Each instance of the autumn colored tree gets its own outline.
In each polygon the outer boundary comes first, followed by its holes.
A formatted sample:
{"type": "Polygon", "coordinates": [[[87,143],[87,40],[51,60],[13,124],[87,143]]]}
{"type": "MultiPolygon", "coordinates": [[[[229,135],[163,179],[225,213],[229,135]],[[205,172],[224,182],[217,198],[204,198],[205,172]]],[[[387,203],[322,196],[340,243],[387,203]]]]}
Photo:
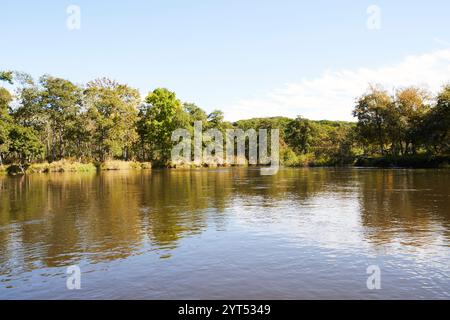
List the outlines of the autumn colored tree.
{"type": "Polygon", "coordinates": [[[358,133],[364,142],[373,143],[378,145],[381,155],[385,154],[385,149],[386,145],[389,141],[389,137],[387,134],[388,130],[389,116],[393,108],[393,100],[385,90],[372,86],[371,87],[368,93],[359,98],[352,115],[357,118],[358,122],[357,125],[358,133]]]}

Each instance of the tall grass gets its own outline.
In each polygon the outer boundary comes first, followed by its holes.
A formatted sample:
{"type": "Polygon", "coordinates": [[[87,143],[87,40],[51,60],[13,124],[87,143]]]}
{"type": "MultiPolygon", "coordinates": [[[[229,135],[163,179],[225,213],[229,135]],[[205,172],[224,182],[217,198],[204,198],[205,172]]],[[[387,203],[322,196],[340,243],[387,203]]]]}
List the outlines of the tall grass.
{"type": "Polygon", "coordinates": [[[48,163],[40,163],[32,164],[26,169],[26,173],[41,173],[62,172],[89,172],[96,171],[96,166],[92,163],[83,163],[67,160],[61,160],[56,162],[48,163]]]}
{"type": "Polygon", "coordinates": [[[143,170],[151,169],[151,163],[147,162],[142,162],[144,163],[132,161],[110,160],[97,164],[98,169],[102,171],[119,170],[140,170],[145,169],[143,170]]]}
{"type": "Polygon", "coordinates": [[[28,174],[45,173],[68,172],[90,172],[116,170],[149,170],[153,166],[148,162],[141,162],[113,160],[100,163],[84,163],[71,160],[59,160],[61,161],[38,163],[34,163],[24,167],[23,169],[19,166],[14,164],[7,166],[0,166],[0,174],[4,173],[8,173],[12,175],[25,173],[28,174]]]}

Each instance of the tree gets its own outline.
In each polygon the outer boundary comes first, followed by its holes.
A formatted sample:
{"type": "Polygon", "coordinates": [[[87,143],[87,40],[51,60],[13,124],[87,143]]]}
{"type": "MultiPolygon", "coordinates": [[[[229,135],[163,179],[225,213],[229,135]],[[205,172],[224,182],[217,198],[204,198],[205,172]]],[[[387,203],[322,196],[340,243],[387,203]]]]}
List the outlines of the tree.
{"type": "Polygon", "coordinates": [[[67,125],[66,130],[66,136],[70,138],[66,147],[66,153],[67,155],[76,157],[80,160],[84,159],[88,160],[92,159],[94,155],[92,151],[93,147],[95,144],[93,138],[96,128],[96,124],[90,117],[88,113],[82,112],[72,121],[67,125]]]}
{"type": "Polygon", "coordinates": [[[102,78],[93,81],[89,83],[85,92],[85,102],[88,114],[93,127],[93,134],[94,152],[99,160],[103,161],[112,157],[120,157],[126,160],[130,159],[130,152],[138,137],[136,130],[136,123],[140,98],[138,90],[132,88],[126,85],[123,85],[106,78],[102,78]]]}
{"type": "Polygon", "coordinates": [[[429,150],[431,149],[436,153],[449,153],[450,151],[450,85],[446,85],[438,95],[437,97],[436,106],[428,113],[424,123],[424,135],[426,138],[426,144],[429,150]]]}
{"type": "Polygon", "coordinates": [[[47,115],[49,122],[49,139],[51,154],[51,159],[55,160],[63,158],[67,155],[66,151],[69,145],[73,144],[72,137],[69,133],[69,128],[73,128],[73,124],[75,123],[80,112],[81,98],[81,89],[77,86],[67,80],[46,75],[40,78],[40,83],[43,89],[40,93],[40,99],[42,104],[43,110],[47,115]]]}
{"type": "Polygon", "coordinates": [[[186,120],[185,114],[182,109],[180,100],[177,99],[175,93],[163,88],[156,88],[153,92],[149,93],[145,100],[146,104],[142,105],[140,110],[139,131],[140,136],[143,143],[149,151],[151,160],[158,160],[165,164],[169,159],[173,143],[171,139],[172,132],[178,128],[185,128],[189,125],[186,120]]]}
{"type": "Polygon", "coordinates": [[[387,132],[389,115],[393,108],[393,100],[385,90],[371,86],[368,93],[359,98],[352,114],[358,119],[357,127],[358,133],[362,139],[370,143],[374,143],[378,144],[380,153],[385,154],[385,146],[389,139],[387,132]]]}
{"type": "Polygon", "coordinates": [[[18,107],[13,110],[12,114],[15,124],[26,127],[33,128],[40,140],[46,147],[46,154],[48,154],[51,147],[50,139],[51,133],[48,116],[43,107],[42,96],[40,88],[38,86],[29,75],[21,74],[18,81],[20,85],[17,89],[17,93],[18,107]]]}
{"type": "Polygon", "coordinates": [[[219,130],[223,133],[227,129],[231,129],[232,127],[231,123],[224,121],[224,113],[219,110],[215,110],[208,114],[207,120],[207,128],[215,128],[219,130]]]}
{"type": "Polygon", "coordinates": [[[428,92],[416,87],[409,87],[397,91],[395,98],[395,108],[396,110],[391,113],[389,124],[392,128],[389,132],[391,133],[391,137],[395,137],[397,147],[403,155],[409,152],[415,154],[418,146],[424,142],[424,133],[422,130],[426,116],[430,109],[430,107],[426,102],[429,98],[428,92]]]}
{"type": "Polygon", "coordinates": [[[183,106],[184,110],[187,114],[189,117],[189,122],[192,127],[196,121],[201,121],[203,125],[204,126],[205,126],[208,120],[208,116],[205,111],[193,103],[184,103],[183,106]]]}
{"type": "Polygon", "coordinates": [[[28,128],[20,126],[13,126],[9,133],[8,137],[10,142],[9,148],[9,152],[15,154],[21,169],[23,173],[24,170],[24,165],[43,155],[43,147],[35,132],[32,128],[28,128]]]}
{"type": "Polygon", "coordinates": [[[9,105],[12,100],[12,96],[7,89],[0,87],[0,165],[3,163],[4,155],[8,150],[9,145],[9,141],[8,137],[11,124],[12,120],[9,114],[9,105]]]}
{"type": "Polygon", "coordinates": [[[21,72],[13,71],[0,71],[0,81],[5,81],[12,85],[16,82],[18,82],[22,84],[27,84],[25,83],[31,84],[32,80],[31,76],[29,74],[21,72]]]}
{"type": "Polygon", "coordinates": [[[314,141],[314,136],[316,135],[316,131],[314,127],[310,121],[299,116],[297,118],[289,122],[285,130],[286,142],[292,147],[295,152],[299,153],[306,154],[310,152],[314,141]]]}
{"type": "Polygon", "coordinates": [[[12,101],[12,97],[8,90],[2,87],[0,87],[0,121],[11,122],[11,118],[9,114],[9,105],[12,101]]]}
{"type": "Polygon", "coordinates": [[[5,81],[9,83],[9,84],[13,84],[13,75],[14,75],[12,71],[0,71],[0,81],[5,81]]]}

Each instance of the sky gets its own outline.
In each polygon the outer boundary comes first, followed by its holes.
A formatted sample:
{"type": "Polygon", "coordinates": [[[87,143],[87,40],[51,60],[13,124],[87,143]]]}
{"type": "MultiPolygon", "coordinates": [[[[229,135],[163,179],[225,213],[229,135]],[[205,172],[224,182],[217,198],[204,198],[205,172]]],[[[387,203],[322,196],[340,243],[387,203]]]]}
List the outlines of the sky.
{"type": "Polygon", "coordinates": [[[0,0],[0,70],[15,70],[27,72],[37,78],[45,73],[65,78],[80,84],[105,76],[138,88],[143,98],[156,87],[165,87],[175,92],[182,101],[193,102],[209,112],[215,109],[224,111],[226,119],[232,121],[246,118],[279,115],[293,117],[300,115],[314,120],[352,120],[351,112],[356,98],[365,92],[370,84],[381,84],[391,92],[400,87],[420,84],[435,93],[446,83],[450,82],[450,2],[446,0],[413,1],[409,0],[337,1],[239,0],[167,0],[155,1],[133,0],[12,1],[0,0]],[[73,5],[79,7],[79,16],[68,8],[73,5]]]}

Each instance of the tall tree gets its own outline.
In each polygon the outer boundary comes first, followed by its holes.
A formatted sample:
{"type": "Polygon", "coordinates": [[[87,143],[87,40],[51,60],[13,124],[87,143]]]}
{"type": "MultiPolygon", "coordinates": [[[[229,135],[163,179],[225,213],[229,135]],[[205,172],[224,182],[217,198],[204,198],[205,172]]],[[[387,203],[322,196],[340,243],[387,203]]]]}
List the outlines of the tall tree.
{"type": "Polygon", "coordinates": [[[359,98],[352,114],[359,120],[357,126],[359,135],[366,141],[377,144],[381,154],[385,154],[385,146],[389,141],[387,133],[389,114],[393,107],[393,103],[392,99],[386,91],[380,88],[374,87],[372,86],[366,94],[359,98]]]}
{"type": "Polygon", "coordinates": [[[138,90],[106,78],[102,78],[89,83],[85,92],[85,101],[88,114],[94,128],[93,139],[95,151],[94,152],[99,160],[103,161],[109,158],[118,157],[128,160],[133,146],[136,142],[138,138],[136,130],[136,124],[140,99],[138,90]]]}
{"type": "Polygon", "coordinates": [[[10,142],[9,149],[10,153],[14,154],[20,165],[23,172],[24,170],[24,166],[28,163],[40,158],[43,154],[44,149],[34,130],[32,128],[28,128],[16,125],[10,130],[8,138],[10,142]]]}
{"type": "Polygon", "coordinates": [[[306,154],[311,151],[311,148],[314,142],[314,137],[316,134],[315,128],[312,123],[308,120],[300,116],[297,117],[297,118],[289,122],[285,130],[286,142],[292,147],[295,152],[299,153],[306,154]]]}
{"type": "Polygon", "coordinates": [[[12,97],[8,90],[0,86],[0,165],[3,164],[3,160],[8,150],[9,146],[9,140],[8,138],[10,129],[12,124],[12,120],[9,114],[9,105],[12,100],[12,97]]]}
{"type": "Polygon", "coordinates": [[[72,137],[69,133],[69,128],[72,128],[78,117],[80,112],[81,100],[81,89],[71,82],[67,80],[46,75],[40,78],[40,82],[42,89],[40,93],[42,106],[44,111],[47,115],[49,121],[51,153],[51,159],[56,160],[68,156],[67,151],[69,145],[73,144],[72,137]]]}
{"type": "Polygon", "coordinates": [[[434,153],[450,153],[450,85],[446,85],[438,95],[437,97],[436,106],[429,112],[425,121],[425,130],[424,135],[427,139],[427,145],[430,152],[430,147],[434,153]]]}
{"type": "Polygon", "coordinates": [[[401,153],[405,154],[409,152],[415,154],[418,146],[423,143],[424,139],[422,130],[426,116],[430,109],[430,105],[426,103],[429,98],[429,94],[425,91],[416,87],[407,87],[396,92],[395,101],[395,111],[391,112],[391,116],[390,119],[394,119],[389,123],[395,130],[389,130],[393,137],[397,131],[399,134],[399,148],[401,153]]]}
{"type": "Polygon", "coordinates": [[[175,93],[163,88],[156,88],[153,92],[149,93],[145,100],[146,104],[142,105],[140,110],[139,131],[142,140],[149,152],[151,160],[158,160],[164,163],[168,161],[170,156],[173,143],[171,139],[172,132],[178,128],[186,128],[189,124],[182,108],[180,100],[176,97],[175,93]]]}

